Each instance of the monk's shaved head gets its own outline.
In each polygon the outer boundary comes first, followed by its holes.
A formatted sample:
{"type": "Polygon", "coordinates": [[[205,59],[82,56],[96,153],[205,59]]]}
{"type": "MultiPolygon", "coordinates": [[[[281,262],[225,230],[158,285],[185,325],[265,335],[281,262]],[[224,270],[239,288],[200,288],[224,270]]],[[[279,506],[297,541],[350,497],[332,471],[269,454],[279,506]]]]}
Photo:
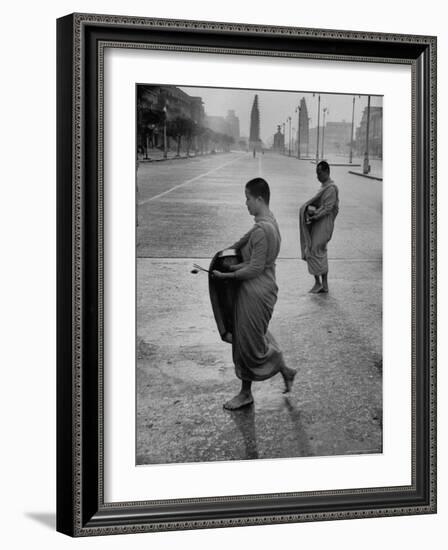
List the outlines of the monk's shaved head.
{"type": "Polygon", "coordinates": [[[329,164],[325,161],[321,161],[317,164],[317,168],[325,172],[330,173],[330,168],[329,164]]]}
{"type": "Polygon", "coordinates": [[[250,195],[256,198],[261,197],[267,205],[269,205],[270,197],[270,189],[268,183],[262,178],[255,178],[246,183],[246,189],[250,195]]]}

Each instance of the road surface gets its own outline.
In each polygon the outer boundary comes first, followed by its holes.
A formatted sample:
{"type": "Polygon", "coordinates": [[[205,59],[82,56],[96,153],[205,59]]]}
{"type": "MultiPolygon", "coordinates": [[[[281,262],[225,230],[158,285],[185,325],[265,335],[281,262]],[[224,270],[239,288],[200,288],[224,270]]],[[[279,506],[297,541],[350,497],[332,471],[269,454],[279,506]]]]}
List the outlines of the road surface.
{"type": "Polygon", "coordinates": [[[137,464],[378,453],[382,451],[382,285],[382,183],[347,174],[346,167],[335,167],[331,174],[340,191],[340,212],[329,248],[330,268],[328,295],[310,295],[308,291],[313,282],[303,261],[298,258],[297,212],[300,205],[319,188],[311,162],[266,153],[255,158],[245,153],[230,153],[192,159],[140,164],[138,175],[137,282],[137,464]],[[255,405],[229,413],[221,405],[239,390],[231,359],[231,346],[220,341],[209,302],[207,277],[203,274],[192,275],[190,271],[194,262],[207,266],[214,253],[237,240],[253,223],[244,205],[244,183],[255,176],[263,176],[271,186],[271,208],[279,223],[282,235],[282,247],[277,264],[278,300],[270,327],[282,347],[287,364],[298,369],[293,393],[283,396],[281,376],[254,385],[255,405]]]}

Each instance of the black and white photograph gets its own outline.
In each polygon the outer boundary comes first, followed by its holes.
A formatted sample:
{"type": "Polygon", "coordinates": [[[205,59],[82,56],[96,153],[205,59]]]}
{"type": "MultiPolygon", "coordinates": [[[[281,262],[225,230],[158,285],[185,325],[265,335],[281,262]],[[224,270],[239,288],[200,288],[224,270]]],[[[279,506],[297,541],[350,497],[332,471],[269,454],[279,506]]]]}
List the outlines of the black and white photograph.
{"type": "Polygon", "coordinates": [[[2,69],[2,329],[1,363],[5,377],[2,395],[2,546],[7,550],[272,550],[278,547],[320,550],[389,550],[396,541],[406,550],[443,550],[448,525],[448,399],[448,338],[448,244],[447,188],[443,174],[444,151],[448,151],[448,35],[445,3],[429,0],[420,7],[382,0],[367,5],[355,0],[322,0],[316,5],[280,0],[275,2],[102,0],[39,2],[5,3],[2,69]]]}
{"type": "Polygon", "coordinates": [[[136,176],[135,181],[136,265],[136,465],[381,454],[383,449],[382,302],[383,216],[383,97],[364,90],[339,95],[326,90],[273,90],[193,87],[140,82],[136,87],[136,176]]]}

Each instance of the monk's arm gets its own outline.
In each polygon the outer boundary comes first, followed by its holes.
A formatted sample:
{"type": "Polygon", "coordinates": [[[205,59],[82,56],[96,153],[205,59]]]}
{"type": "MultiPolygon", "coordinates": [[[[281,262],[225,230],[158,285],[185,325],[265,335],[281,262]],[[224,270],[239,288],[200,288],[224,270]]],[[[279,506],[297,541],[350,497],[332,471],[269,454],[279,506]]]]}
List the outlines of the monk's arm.
{"type": "Polygon", "coordinates": [[[335,188],[332,186],[327,190],[326,190],[322,198],[322,204],[311,217],[313,221],[317,220],[327,215],[332,211],[337,200],[337,196],[335,188]]]}
{"type": "MultiPolygon", "coordinates": [[[[240,239],[235,243],[227,248],[228,249],[234,249],[237,251],[241,248],[247,243],[249,239],[253,229],[251,229],[240,239]]],[[[236,271],[241,269],[247,266],[247,262],[242,262],[229,267],[230,271],[236,271]]]]}
{"type": "Polygon", "coordinates": [[[241,269],[242,269],[248,265],[248,262],[242,262],[231,266],[229,266],[229,270],[232,271],[237,271],[241,269]]]}
{"type": "Polygon", "coordinates": [[[227,248],[229,249],[233,249],[238,250],[244,246],[248,241],[249,240],[252,229],[251,229],[241,238],[235,243],[227,248]]]}
{"type": "Polygon", "coordinates": [[[265,268],[267,252],[267,241],[264,232],[261,228],[257,228],[253,232],[251,237],[252,241],[252,251],[250,260],[239,269],[233,273],[235,279],[242,280],[254,278],[261,274],[265,268]]]}

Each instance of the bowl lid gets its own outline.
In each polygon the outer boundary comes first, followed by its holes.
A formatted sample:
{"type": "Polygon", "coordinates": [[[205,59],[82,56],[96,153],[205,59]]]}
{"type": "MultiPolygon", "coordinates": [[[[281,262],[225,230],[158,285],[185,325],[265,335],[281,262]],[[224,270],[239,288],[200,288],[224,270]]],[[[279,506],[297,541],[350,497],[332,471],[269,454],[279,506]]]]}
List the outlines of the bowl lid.
{"type": "Polygon", "coordinates": [[[236,256],[237,254],[236,250],[234,249],[228,249],[221,251],[218,255],[218,257],[227,257],[236,256]]]}

